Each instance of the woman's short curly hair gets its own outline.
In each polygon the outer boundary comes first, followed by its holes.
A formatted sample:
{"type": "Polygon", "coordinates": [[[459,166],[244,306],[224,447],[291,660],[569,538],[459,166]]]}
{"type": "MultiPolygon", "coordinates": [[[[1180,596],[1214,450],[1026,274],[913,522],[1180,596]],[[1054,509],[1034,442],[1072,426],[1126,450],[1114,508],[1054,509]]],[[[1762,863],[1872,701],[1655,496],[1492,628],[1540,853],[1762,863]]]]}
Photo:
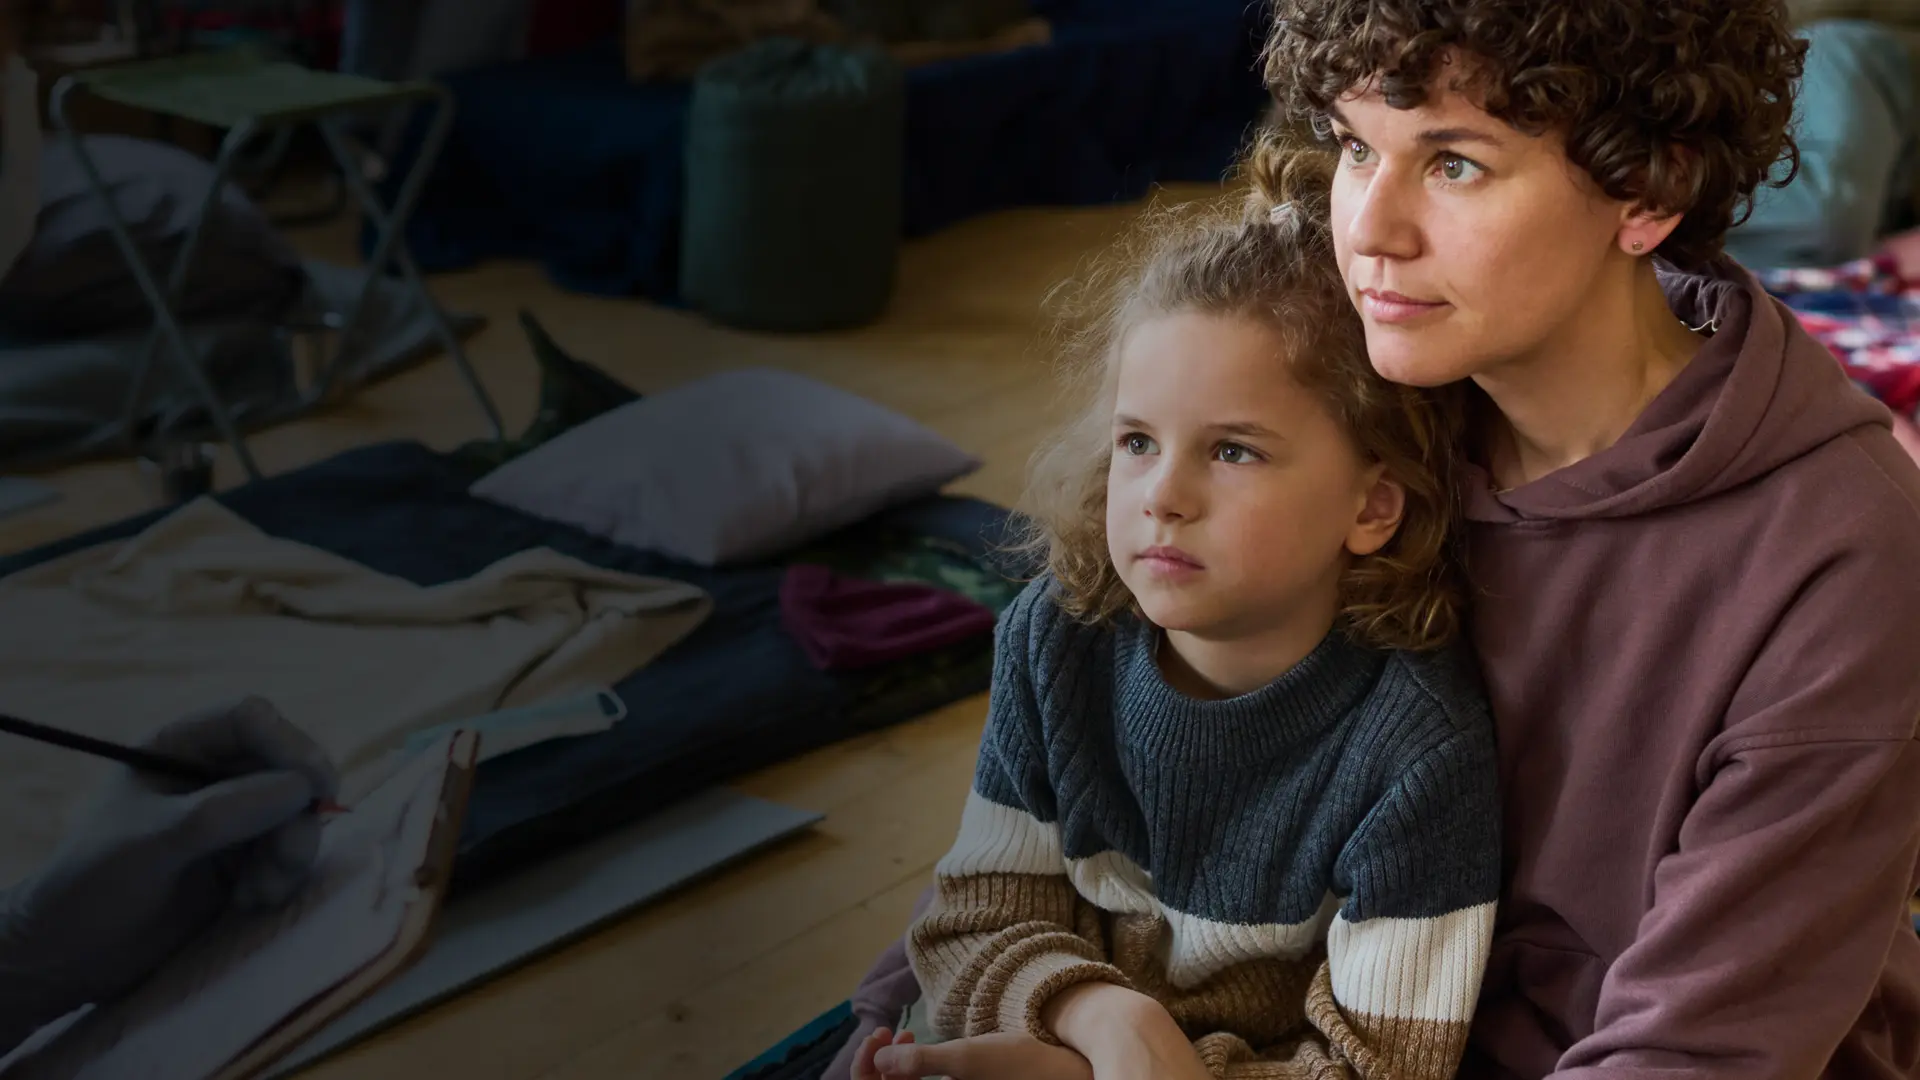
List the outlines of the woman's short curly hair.
{"type": "Polygon", "coordinates": [[[1376,88],[1393,108],[1417,107],[1451,58],[1456,88],[1475,95],[1487,113],[1528,134],[1562,133],[1569,158],[1615,200],[1640,202],[1650,213],[1685,215],[1657,252],[1676,267],[1695,268],[1720,252],[1725,234],[1751,212],[1752,195],[1763,182],[1782,186],[1798,171],[1798,150],[1789,129],[1807,44],[1794,35],[1780,0],[1278,0],[1264,60],[1267,81],[1289,126],[1311,125],[1324,136],[1329,109],[1357,88],[1376,88]]]}
{"type": "Polygon", "coordinates": [[[1363,328],[1342,284],[1333,255],[1324,199],[1286,173],[1298,163],[1269,153],[1249,168],[1262,174],[1248,195],[1217,203],[1150,209],[1095,268],[1055,294],[1068,300],[1060,320],[1063,363],[1078,416],[1037,452],[1022,510],[1026,532],[1019,547],[1052,574],[1068,614],[1095,624],[1139,608],[1111,563],[1106,532],[1107,479],[1113,448],[1111,429],[1119,352],[1131,329],[1156,316],[1190,312],[1258,320],[1275,330],[1287,360],[1275,378],[1291,377],[1320,398],[1366,459],[1383,464],[1406,491],[1401,527],[1381,551],[1351,560],[1340,584],[1342,625],[1352,639],[1381,648],[1427,649],[1445,644],[1460,628],[1455,464],[1459,451],[1461,412],[1449,390],[1431,391],[1392,384],[1375,373],[1367,357],[1363,328]],[[1266,191],[1299,191],[1299,200],[1277,215],[1266,191]]]}

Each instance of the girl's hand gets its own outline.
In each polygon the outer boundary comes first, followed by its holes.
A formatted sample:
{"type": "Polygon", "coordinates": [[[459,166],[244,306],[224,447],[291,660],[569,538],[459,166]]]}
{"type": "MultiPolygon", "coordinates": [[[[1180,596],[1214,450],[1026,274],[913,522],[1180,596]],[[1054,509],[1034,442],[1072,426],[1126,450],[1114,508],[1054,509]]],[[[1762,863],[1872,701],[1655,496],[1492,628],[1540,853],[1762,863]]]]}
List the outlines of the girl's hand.
{"type": "Polygon", "coordinates": [[[852,1069],[852,1080],[918,1080],[917,1074],[912,1075],[891,1071],[881,1071],[875,1060],[878,1051],[888,1046],[913,1044],[914,1037],[911,1032],[903,1031],[896,1037],[886,1026],[873,1031],[863,1042],[856,1054],[852,1069]]]}
{"type": "MultiPolygon", "coordinates": [[[[953,1080],[1094,1080],[1094,1070],[1085,1058],[1069,1048],[1044,1043],[1024,1033],[996,1033],[923,1046],[910,1041],[879,1045],[871,1061],[878,1072],[865,1076],[858,1071],[861,1058],[856,1058],[855,1080],[921,1080],[925,1077],[947,1077],[953,1080]]],[[[868,1053],[869,1044],[862,1044],[862,1057],[868,1053]]]]}
{"type": "Polygon", "coordinates": [[[1042,1023],[1059,1039],[1089,1061],[1097,1080],[1213,1080],[1211,1075],[1182,1029],[1162,1005],[1151,997],[1115,984],[1089,981],[1066,989],[1049,1001],[1042,1011],[1042,1023]]]}

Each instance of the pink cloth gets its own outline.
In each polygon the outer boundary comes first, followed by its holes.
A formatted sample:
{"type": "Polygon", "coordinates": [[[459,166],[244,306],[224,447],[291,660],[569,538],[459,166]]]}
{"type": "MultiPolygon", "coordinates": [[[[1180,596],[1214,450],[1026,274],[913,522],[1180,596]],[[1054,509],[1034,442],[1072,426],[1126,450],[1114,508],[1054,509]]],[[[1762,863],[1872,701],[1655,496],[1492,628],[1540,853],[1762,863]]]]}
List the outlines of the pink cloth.
{"type": "Polygon", "coordinates": [[[804,649],[814,667],[828,671],[861,669],[928,652],[992,632],[995,616],[989,608],[955,592],[920,583],[871,581],[840,575],[821,565],[797,564],[790,567],[782,583],[780,598],[783,624],[804,649]]]}

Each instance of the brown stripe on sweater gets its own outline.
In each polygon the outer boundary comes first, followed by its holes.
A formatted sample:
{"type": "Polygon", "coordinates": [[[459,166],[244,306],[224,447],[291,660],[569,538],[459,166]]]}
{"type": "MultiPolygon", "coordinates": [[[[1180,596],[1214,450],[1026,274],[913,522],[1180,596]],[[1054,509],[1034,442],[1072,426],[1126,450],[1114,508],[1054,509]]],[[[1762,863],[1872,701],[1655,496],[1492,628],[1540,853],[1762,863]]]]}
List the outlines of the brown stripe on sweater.
{"type": "Polygon", "coordinates": [[[1166,920],[1157,916],[1115,916],[1111,921],[1111,959],[1144,992],[1158,1000],[1189,1035],[1229,1029],[1258,1046],[1281,1040],[1305,1028],[1304,1002],[1318,958],[1317,953],[1302,961],[1258,956],[1225,967],[1193,987],[1176,987],[1168,981],[1163,963],[1164,944],[1171,929],[1166,920]]]}
{"type": "Polygon", "coordinates": [[[1101,979],[1132,987],[1160,1001],[1185,1032],[1200,1033],[1229,1030],[1259,1046],[1277,1043],[1307,1030],[1305,1002],[1321,953],[1299,960],[1260,957],[1229,965],[1193,988],[1170,985],[1162,962],[1171,925],[1161,916],[1108,914],[1085,901],[1062,877],[993,873],[939,878],[936,899],[910,932],[918,973],[930,1003],[932,1023],[946,1038],[1022,1027],[1043,1038],[1037,1014],[1047,999],[1077,982],[1101,979]],[[955,985],[973,988],[967,1000],[951,1000],[955,985]],[[1015,973],[1042,956],[1048,961],[1023,977],[1015,973]]]}
{"type": "Polygon", "coordinates": [[[1160,1001],[1184,1031],[1192,1035],[1210,1072],[1237,1080],[1339,1080],[1359,1076],[1414,1080],[1446,1080],[1453,1075],[1467,1040],[1468,1025],[1351,1012],[1337,1002],[1323,950],[1300,960],[1256,958],[1228,966],[1193,988],[1171,986],[1162,963],[1172,926],[1161,916],[1109,914],[1086,902],[1064,876],[993,873],[950,877],[940,874],[934,903],[909,932],[916,970],[931,1005],[933,1026],[946,1038],[1020,1029],[1052,1042],[1038,1019],[1047,1000],[1080,982],[1102,980],[1133,988],[1160,1001]]]}
{"type": "Polygon", "coordinates": [[[1324,1035],[1335,1053],[1353,1062],[1361,1075],[1399,1080],[1448,1080],[1455,1074],[1469,1036],[1469,1023],[1378,1016],[1345,1009],[1333,993],[1330,966],[1323,964],[1316,970],[1305,1004],[1309,1021],[1324,1035]]]}
{"type": "Polygon", "coordinates": [[[936,875],[937,893],[927,912],[909,929],[909,951],[917,977],[930,1004],[931,1023],[943,1037],[955,1038],[999,1030],[1006,1020],[1017,1017],[1013,1030],[1038,1028],[1030,1020],[1045,999],[1010,1000],[1009,994],[1053,994],[1075,982],[1102,977],[1124,984],[1126,976],[1105,961],[1105,930],[1100,911],[1083,900],[1064,876],[991,873],[959,876],[936,875]],[[1083,961],[1062,970],[1050,970],[1040,982],[1015,981],[1018,965],[1049,952],[1083,961]],[[967,988],[967,992],[954,994],[955,986],[967,988]],[[1061,981],[1070,970],[1074,977],[1061,981]]]}
{"type": "Polygon", "coordinates": [[[1302,1032],[1259,1053],[1237,1035],[1222,1033],[1209,1034],[1194,1041],[1194,1046],[1202,1062],[1211,1074],[1220,1080],[1355,1080],[1354,1074],[1346,1064],[1329,1054],[1325,1044],[1315,1032],[1302,1032]]]}

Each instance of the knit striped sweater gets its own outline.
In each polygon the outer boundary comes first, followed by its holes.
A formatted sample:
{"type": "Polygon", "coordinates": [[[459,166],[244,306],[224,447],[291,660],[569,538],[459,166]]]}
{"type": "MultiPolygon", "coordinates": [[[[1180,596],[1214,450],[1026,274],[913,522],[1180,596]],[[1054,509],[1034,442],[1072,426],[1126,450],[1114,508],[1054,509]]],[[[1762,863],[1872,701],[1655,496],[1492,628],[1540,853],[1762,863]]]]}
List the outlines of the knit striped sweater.
{"type": "Polygon", "coordinates": [[[1039,1020],[1050,997],[1082,981],[1106,980],[1149,994],[1168,1008],[1213,1074],[1223,1078],[1445,1078],[1453,1075],[1463,1051],[1491,937],[1501,855],[1492,724],[1470,662],[1460,653],[1387,653],[1360,648],[1336,631],[1284,676],[1254,693],[1227,700],[1196,700],[1173,689],[1160,674],[1158,630],[1130,617],[1096,628],[1064,615],[1045,577],[1028,586],[1001,617],[988,721],[957,841],[936,867],[936,896],[907,939],[933,1027],[945,1038],[1018,1030],[1056,1042],[1039,1020]]]}

